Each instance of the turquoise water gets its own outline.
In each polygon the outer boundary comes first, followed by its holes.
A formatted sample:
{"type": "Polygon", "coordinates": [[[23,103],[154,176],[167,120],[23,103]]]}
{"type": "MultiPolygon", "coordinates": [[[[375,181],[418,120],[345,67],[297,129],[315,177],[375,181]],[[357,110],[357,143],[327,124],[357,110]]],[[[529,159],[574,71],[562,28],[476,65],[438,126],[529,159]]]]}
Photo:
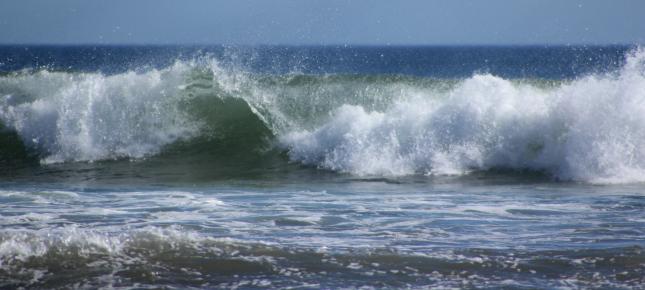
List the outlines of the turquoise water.
{"type": "Polygon", "coordinates": [[[623,47],[412,48],[272,47],[258,48],[86,47],[0,48],[0,246],[0,288],[95,288],[99,287],[148,288],[414,288],[437,287],[478,288],[639,288],[645,283],[645,154],[640,145],[645,141],[645,75],[643,50],[623,47]]]}

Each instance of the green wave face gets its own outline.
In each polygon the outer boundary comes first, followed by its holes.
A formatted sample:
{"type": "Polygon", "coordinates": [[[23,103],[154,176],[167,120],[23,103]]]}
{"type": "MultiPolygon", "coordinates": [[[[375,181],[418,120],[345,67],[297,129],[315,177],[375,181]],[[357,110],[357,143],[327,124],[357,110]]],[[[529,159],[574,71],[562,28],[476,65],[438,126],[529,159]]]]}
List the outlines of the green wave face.
{"type": "Polygon", "coordinates": [[[0,164],[9,165],[17,165],[34,160],[33,153],[29,151],[22,141],[19,135],[15,131],[7,130],[0,122],[0,164]]]}
{"type": "Polygon", "coordinates": [[[31,150],[45,163],[77,162],[149,158],[157,155],[198,154],[220,157],[266,151],[274,147],[276,137],[295,130],[313,129],[325,123],[336,108],[349,104],[364,106],[371,110],[385,110],[392,102],[405,97],[404,92],[409,90],[446,89],[457,82],[398,76],[366,76],[344,75],[320,76],[295,74],[291,75],[255,75],[233,70],[222,70],[214,60],[203,62],[178,62],[169,68],[141,73],[130,72],[116,75],[85,73],[41,71],[13,73],[0,77],[1,112],[0,119],[5,124],[7,134],[17,134],[24,145],[7,151],[31,150]]]}

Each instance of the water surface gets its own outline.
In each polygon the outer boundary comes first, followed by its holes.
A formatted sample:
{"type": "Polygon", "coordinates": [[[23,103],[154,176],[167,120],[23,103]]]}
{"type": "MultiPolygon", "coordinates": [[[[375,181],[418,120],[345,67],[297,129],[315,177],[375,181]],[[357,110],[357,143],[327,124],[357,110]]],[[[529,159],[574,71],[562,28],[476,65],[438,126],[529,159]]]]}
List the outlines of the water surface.
{"type": "Polygon", "coordinates": [[[632,47],[80,47],[0,47],[0,288],[57,288],[112,287],[137,288],[298,288],[419,288],[428,287],[491,288],[638,288],[645,284],[645,187],[645,150],[645,53],[632,47]]]}

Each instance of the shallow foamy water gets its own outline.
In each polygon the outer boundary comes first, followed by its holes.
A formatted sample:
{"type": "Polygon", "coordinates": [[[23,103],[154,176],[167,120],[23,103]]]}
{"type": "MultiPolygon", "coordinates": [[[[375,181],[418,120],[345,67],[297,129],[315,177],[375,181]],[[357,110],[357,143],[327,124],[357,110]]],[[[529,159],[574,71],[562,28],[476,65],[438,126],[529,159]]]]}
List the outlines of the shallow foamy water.
{"type": "Polygon", "coordinates": [[[571,184],[555,186],[551,184],[507,185],[473,183],[443,184],[388,183],[382,180],[346,180],[339,183],[294,184],[286,187],[220,186],[163,189],[151,188],[53,188],[49,189],[22,187],[1,190],[0,275],[3,287],[133,286],[140,287],[167,285],[205,287],[253,286],[354,287],[406,287],[410,286],[489,287],[511,286],[524,287],[629,287],[644,284],[645,258],[645,199],[642,190],[632,187],[602,187],[571,184]]]}

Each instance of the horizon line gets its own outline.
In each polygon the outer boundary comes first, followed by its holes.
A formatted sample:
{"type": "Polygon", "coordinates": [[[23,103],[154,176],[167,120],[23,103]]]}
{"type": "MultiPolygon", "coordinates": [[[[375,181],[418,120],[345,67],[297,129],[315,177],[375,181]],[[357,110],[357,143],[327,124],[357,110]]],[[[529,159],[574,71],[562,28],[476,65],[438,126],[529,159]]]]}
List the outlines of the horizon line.
{"type": "Polygon", "coordinates": [[[0,46],[39,46],[43,47],[48,46],[69,47],[74,46],[81,47],[85,46],[104,47],[143,46],[156,47],[167,47],[171,46],[178,47],[216,46],[227,47],[349,47],[444,47],[579,47],[640,46],[645,45],[645,42],[641,43],[637,43],[633,42],[629,43],[495,43],[472,43],[420,44],[386,43],[382,44],[370,43],[353,43],[355,44],[345,43],[340,44],[334,43],[295,43],[291,44],[267,43],[248,44],[240,43],[236,44],[230,43],[138,43],[38,43],[0,43],[0,46]]]}

